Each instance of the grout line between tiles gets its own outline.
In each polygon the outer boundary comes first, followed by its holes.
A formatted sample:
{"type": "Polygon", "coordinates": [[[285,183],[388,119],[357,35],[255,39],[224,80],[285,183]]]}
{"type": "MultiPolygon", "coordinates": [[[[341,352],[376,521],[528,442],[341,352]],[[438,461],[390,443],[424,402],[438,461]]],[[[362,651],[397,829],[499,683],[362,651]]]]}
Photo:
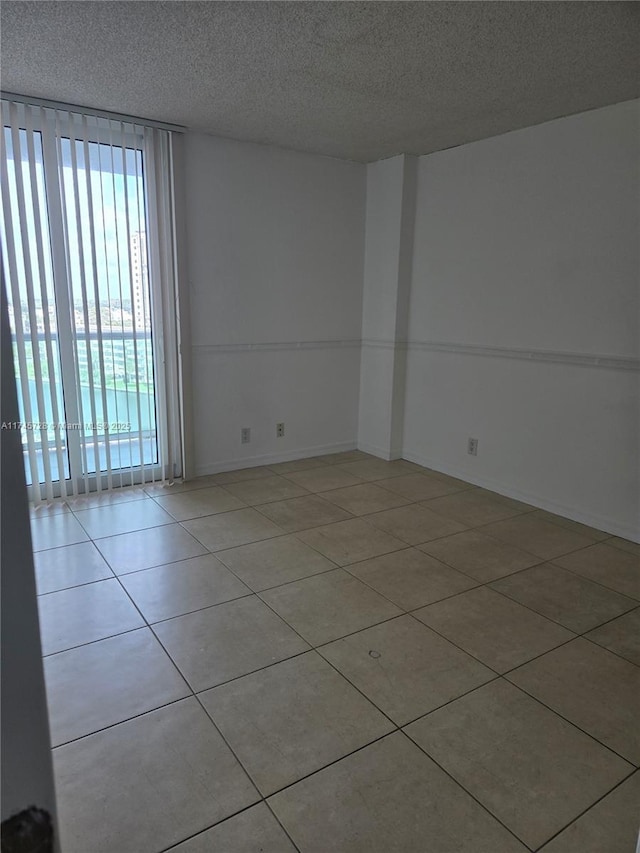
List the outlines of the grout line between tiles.
{"type": "MultiPolygon", "coordinates": [[[[161,853],[169,853],[176,850],[179,846],[200,836],[214,828],[233,819],[255,807],[263,803],[268,806],[265,800],[261,799],[233,813],[194,833],[167,847],[162,848],[161,853]]],[[[294,843],[294,849],[299,853],[299,849],[294,843]]]]}
{"type": "Polygon", "coordinates": [[[88,645],[92,645],[99,642],[133,632],[137,630],[143,629],[148,626],[145,621],[145,625],[138,625],[132,628],[130,628],[92,640],[87,641],[62,649],[57,650],[54,652],[42,653],[42,659],[74,650],[88,645]]]}
{"type": "MultiPolygon", "coordinates": [[[[192,698],[190,694],[165,702],[148,709],[131,715],[122,720],[102,726],[89,732],[77,736],[51,746],[53,750],[57,750],[98,734],[107,731],[125,723],[147,715],[154,712],[177,704],[187,699],[192,698]]],[[[186,687],[191,690],[183,675],[180,673],[186,687]]]]}
{"type": "Polygon", "coordinates": [[[552,836],[548,839],[539,847],[535,849],[544,853],[544,848],[576,822],[622,785],[629,781],[638,772],[637,767],[625,777],[614,785],[611,789],[599,797],[579,814],[552,836]]]}
{"type": "Polygon", "coordinates": [[[593,734],[587,731],[573,721],[563,715],[562,713],[548,705],[538,697],[533,694],[528,692],[525,688],[509,679],[503,676],[508,683],[559,717],[579,731],[629,765],[637,769],[640,765],[636,762],[618,752],[610,746],[605,743],[593,734]]]}

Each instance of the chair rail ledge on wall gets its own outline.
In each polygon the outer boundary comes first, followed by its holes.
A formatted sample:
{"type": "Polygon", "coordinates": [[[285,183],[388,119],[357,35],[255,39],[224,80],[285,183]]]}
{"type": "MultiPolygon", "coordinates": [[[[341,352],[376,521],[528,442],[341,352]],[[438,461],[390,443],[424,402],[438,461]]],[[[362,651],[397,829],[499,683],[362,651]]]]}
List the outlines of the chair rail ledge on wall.
{"type": "Polygon", "coordinates": [[[449,342],[427,341],[400,341],[372,339],[364,339],[362,343],[363,347],[390,349],[406,349],[410,351],[440,352],[487,357],[507,358],[528,361],[636,372],[640,372],[640,358],[602,354],[505,347],[496,347],[449,342]]]}
{"type": "Polygon", "coordinates": [[[360,339],[330,339],[324,340],[289,341],[281,342],[215,344],[192,344],[192,351],[196,353],[209,354],[241,352],[259,352],[301,350],[358,348],[362,345],[360,339]]]}

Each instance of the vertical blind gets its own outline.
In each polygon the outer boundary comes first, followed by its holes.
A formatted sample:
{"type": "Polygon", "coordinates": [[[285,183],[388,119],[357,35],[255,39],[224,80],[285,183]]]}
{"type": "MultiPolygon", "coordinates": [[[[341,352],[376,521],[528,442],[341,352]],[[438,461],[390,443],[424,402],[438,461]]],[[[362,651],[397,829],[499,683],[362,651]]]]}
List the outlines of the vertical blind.
{"type": "Polygon", "coordinates": [[[171,133],[154,127],[82,113],[3,99],[1,103],[3,129],[1,167],[2,197],[0,229],[22,421],[2,427],[21,429],[27,474],[33,502],[170,478],[180,473],[180,420],[179,413],[171,133]]]}

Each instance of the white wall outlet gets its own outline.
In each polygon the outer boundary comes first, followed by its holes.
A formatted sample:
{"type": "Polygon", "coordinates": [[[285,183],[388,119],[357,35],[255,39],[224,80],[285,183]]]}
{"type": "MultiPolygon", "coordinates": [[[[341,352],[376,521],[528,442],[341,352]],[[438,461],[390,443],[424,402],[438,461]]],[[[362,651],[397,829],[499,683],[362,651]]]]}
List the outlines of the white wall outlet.
{"type": "Polygon", "coordinates": [[[241,443],[243,444],[250,443],[251,439],[251,428],[241,428],[241,443]]]}
{"type": "Polygon", "coordinates": [[[478,448],[478,439],[469,437],[468,442],[468,449],[467,451],[469,455],[477,456],[478,448]]]}
{"type": "Polygon", "coordinates": [[[284,422],[281,422],[276,424],[276,436],[279,437],[283,437],[285,433],[285,426],[284,422]]]}

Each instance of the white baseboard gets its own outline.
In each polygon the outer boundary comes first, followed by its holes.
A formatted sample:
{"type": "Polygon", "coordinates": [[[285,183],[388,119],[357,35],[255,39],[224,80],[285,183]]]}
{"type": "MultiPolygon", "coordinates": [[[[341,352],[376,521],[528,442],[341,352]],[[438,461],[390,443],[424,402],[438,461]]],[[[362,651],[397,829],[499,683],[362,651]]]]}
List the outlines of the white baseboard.
{"type": "Polygon", "coordinates": [[[510,498],[521,501],[572,520],[640,544],[640,530],[620,523],[616,520],[608,517],[590,513],[585,513],[545,497],[518,489],[513,488],[499,481],[484,477],[471,477],[468,472],[462,472],[423,455],[405,451],[402,456],[406,460],[493,491],[510,498]]]}
{"type": "Polygon", "coordinates": [[[263,454],[223,460],[195,467],[195,476],[199,477],[244,468],[248,468],[285,462],[316,456],[353,450],[357,448],[355,440],[354,441],[300,448],[285,452],[274,452],[263,454]]]}

